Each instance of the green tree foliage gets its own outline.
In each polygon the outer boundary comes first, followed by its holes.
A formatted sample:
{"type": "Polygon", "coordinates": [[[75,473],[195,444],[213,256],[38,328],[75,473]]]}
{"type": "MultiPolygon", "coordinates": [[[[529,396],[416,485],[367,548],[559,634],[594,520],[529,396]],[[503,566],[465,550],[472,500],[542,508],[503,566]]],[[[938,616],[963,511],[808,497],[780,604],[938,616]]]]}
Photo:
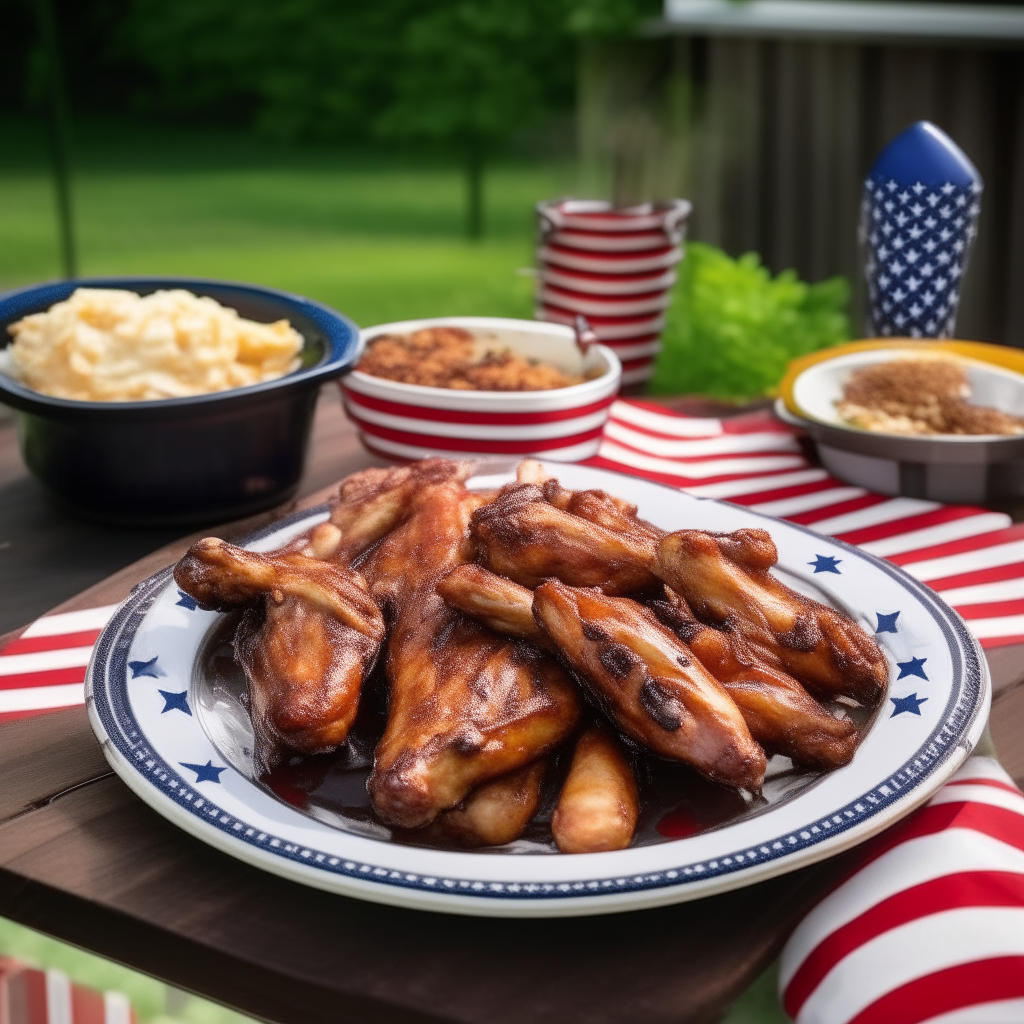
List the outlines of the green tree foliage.
{"type": "Polygon", "coordinates": [[[692,241],[683,262],[651,387],[653,393],[701,393],[724,399],[747,399],[768,394],[778,385],[791,359],[850,338],[850,325],[846,312],[849,300],[849,283],[841,276],[812,285],[800,281],[792,269],[773,277],[754,252],[734,260],[718,248],[692,241]]]}
{"type": "Polygon", "coordinates": [[[568,98],[573,71],[572,51],[566,33],[565,9],[551,0],[435,0],[428,9],[411,18],[404,29],[402,58],[396,73],[396,96],[377,122],[378,131],[385,136],[429,140],[449,147],[459,154],[467,173],[467,232],[474,238],[482,232],[482,174],[485,160],[512,137],[568,98]]]}
{"type": "Polygon", "coordinates": [[[245,125],[277,139],[371,139],[375,120],[394,98],[393,86],[402,51],[402,31],[417,6],[416,0],[253,0],[128,0],[128,13],[118,32],[121,51],[132,54],[149,72],[149,86],[136,89],[135,105],[149,112],[245,125]]]}
{"type": "Polygon", "coordinates": [[[567,12],[567,25],[570,32],[577,35],[612,37],[628,37],[637,34],[644,21],[658,17],[662,9],[662,0],[569,0],[567,12]]]}
{"type": "MultiPolygon", "coordinates": [[[[577,35],[632,35],[644,18],[658,14],[659,0],[246,0],[53,0],[65,38],[73,105],[210,124],[231,124],[285,142],[302,139],[336,140],[360,144],[399,143],[451,154],[466,168],[467,225],[472,236],[481,232],[483,165],[543,119],[572,110],[576,68],[577,35]]],[[[10,11],[17,53],[33,53],[34,19],[24,17],[28,0],[0,0],[0,14],[10,11]]],[[[17,59],[0,76],[11,83],[32,78],[32,61],[17,59]]],[[[6,90],[29,98],[31,87],[6,90]]]]}

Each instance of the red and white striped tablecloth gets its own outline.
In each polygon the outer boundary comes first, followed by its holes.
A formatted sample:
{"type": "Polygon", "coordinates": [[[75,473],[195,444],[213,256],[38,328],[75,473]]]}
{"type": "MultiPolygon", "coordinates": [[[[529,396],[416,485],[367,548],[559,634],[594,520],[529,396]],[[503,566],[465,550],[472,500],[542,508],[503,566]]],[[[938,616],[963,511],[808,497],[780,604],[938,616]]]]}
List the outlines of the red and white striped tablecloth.
{"type": "MultiPolygon", "coordinates": [[[[968,506],[952,506],[918,499],[886,497],[842,483],[808,460],[794,431],[766,411],[723,419],[686,417],[642,401],[616,401],[598,454],[589,464],[658,481],[701,496],[726,500],[797,523],[848,542],[895,563],[933,588],[962,615],[984,648],[1024,641],[1024,524],[1014,525],[1006,514],[968,506]]],[[[82,685],[91,647],[115,606],[42,617],[0,653],[0,721],[78,704],[83,702],[82,685]]]]}
{"type": "Polygon", "coordinates": [[[919,810],[859,848],[854,869],[800,923],[781,954],[778,991],[787,1014],[798,1024],[1020,1024],[1024,1019],[1024,796],[1004,770],[992,758],[974,756],[919,810]]]}

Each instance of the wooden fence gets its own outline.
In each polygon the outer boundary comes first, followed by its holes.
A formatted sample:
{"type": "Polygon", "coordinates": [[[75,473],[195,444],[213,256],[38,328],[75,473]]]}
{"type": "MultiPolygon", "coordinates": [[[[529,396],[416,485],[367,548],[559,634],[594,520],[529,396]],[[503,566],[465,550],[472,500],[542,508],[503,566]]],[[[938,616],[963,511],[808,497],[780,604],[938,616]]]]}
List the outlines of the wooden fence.
{"type": "Polygon", "coordinates": [[[856,231],[863,178],[882,146],[916,119],[930,119],[957,140],[978,167],[985,180],[979,235],[965,282],[957,335],[1024,346],[1024,51],[994,43],[962,45],[955,40],[927,44],[703,35],[690,32],[622,43],[591,41],[585,44],[580,65],[579,143],[587,190],[611,192],[621,202],[683,194],[695,203],[690,236],[719,245],[734,254],[756,249],[775,272],[791,266],[812,282],[840,272],[855,286],[855,329],[863,328],[863,287],[856,231]]]}

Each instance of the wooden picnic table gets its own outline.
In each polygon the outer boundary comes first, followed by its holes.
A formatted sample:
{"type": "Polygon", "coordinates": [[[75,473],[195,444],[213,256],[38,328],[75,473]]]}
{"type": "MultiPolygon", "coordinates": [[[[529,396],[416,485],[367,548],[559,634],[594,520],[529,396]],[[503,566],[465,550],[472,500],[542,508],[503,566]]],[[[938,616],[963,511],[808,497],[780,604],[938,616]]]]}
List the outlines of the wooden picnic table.
{"type": "MultiPolygon", "coordinates": [[[[297,1024],[353,1019],[365,1024],[380,1022],[464,1022],[468,1024],[607,1024],[713,1022],[773,960],[792,928],[844,870],[844,856],[745,889],[677,906],[618,915],[548,920],[483,919],[397,909],[324,893],[267,874],[220,853],[170,824],[131,793],[106,764],[80,707],[0,725],[0,914],[256,1017],[297,1024]]],[[[174,531],[133,531],[84,523],[52,504],[19,463],[13,422],[0,422],[0,630],[25,625],[44,611],[93,607],[121,600],[135,583],[177,559],[192,538],[172,540],[174,531]],[[123,567],[159,543],[159,551],[123,567]]],[[[318,408],[311,457],[298,505],[315,505],[330,482],[375,462],[362,450],[332,388],[326,388],[318,408]]],[[[991,729],[1000,758],[1018,782],[1024,782],[1024,645],[988,652],[997,694],[991,729]]],[[[696,415],[720,414],[712,404],[691,398],[667,403],[696,415]]],[[[293,505],[220,532],[235,535],[298,507],[293,505]]]]}

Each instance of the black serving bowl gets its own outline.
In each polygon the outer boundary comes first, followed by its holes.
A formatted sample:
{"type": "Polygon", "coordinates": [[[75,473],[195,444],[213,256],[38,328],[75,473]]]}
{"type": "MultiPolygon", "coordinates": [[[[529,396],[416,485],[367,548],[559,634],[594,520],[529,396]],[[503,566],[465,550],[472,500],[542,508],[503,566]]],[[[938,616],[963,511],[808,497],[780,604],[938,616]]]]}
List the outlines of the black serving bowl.
{"type": "Polygon", "coordinates": [[[359,330],[351,320],[329,307],[295,295],[259,286],[198,279],[128,277],[83,279],[35,285],[0,296],[0,347],[11,342],[7,327],[27,314],[44,311],[80,287],[125,289],[144,295],[163,289],[181,289],[212,298],[246,318],[265,323],[287,318],[304,339],[300,369],[275,380],[210,394],[149,401],[113,402],[69,400],[42,395],[0,372],[0,401],[16,409],[22,455],[31,472],[72,509],[88,517],[133,525],[184,524],[230,520],[272,507],[294,494],[302,474],[319,386],[348,372],[355,364],[360,353],[359,330]]]}

